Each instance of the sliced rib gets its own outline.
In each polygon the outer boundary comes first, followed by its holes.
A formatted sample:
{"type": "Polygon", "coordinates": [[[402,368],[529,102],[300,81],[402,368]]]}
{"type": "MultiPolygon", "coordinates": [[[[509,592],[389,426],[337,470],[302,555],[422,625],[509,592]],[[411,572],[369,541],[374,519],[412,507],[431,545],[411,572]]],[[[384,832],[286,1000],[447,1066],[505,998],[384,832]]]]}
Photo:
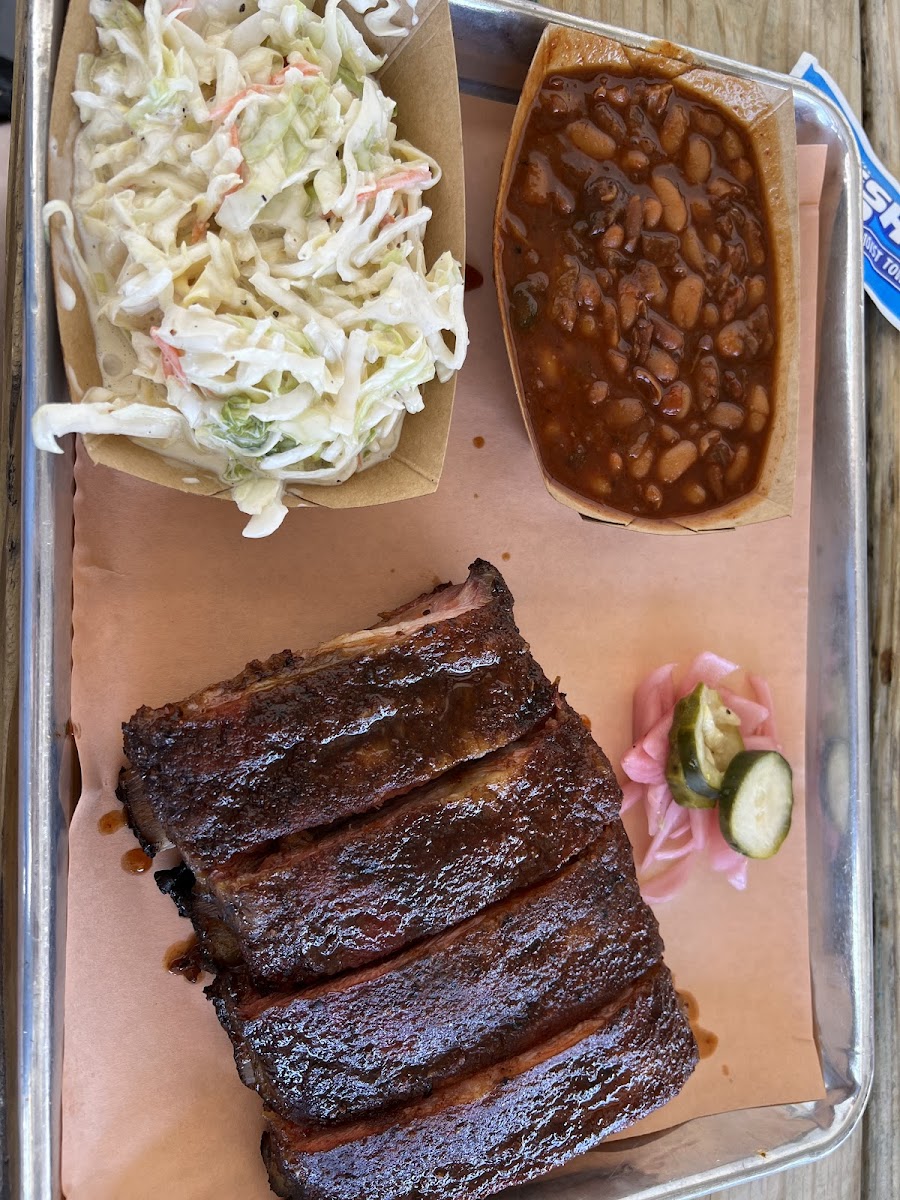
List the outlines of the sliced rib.
{"type": "Polygon", "coordinates": [[[347,1125],[328,1132],[308,1132],[273,1115],[263,1141],[263,1152],[274,1191],[287,1200],[475,1200],[530,1179],[595,1146],[604,1136],[627,1127],[677,1094],[695,1066],[698,1053],[691,1029],[681,1010],[667,969],[660,963],[618,997],[604,1011],[531,1050],[435,1092],[431,1097],[372,1120],[347,1125]]]}
{"type": "Polygon", "coordinates": [[[262,996],[225,974],[208,989],[234,1046],[240,1073],[260,1093],[266,1106],[301,1125],[345,1120],[430,1094],[442,1083],[512,1056],[594,1013],[661,959],[662,944],[655,918],[641,899],[635,877],[630,845],[620,822],[613,823],[594,846],[550,880],[498,904],[450,931],[382,964],[322,986],[287,995],[262,996]]]}
{"type": "Polygon", "coordinates": [[[514,625],[511,595],[497,569],[479,559],[465,583],[418,598],[373,629],[343,636],[303,656],[284,651],[263,663],[252,663],[236,678],[159,709],[141,708],[124,727],[125,750],[130,766],[123,774],[122,791],[132,825],[148,852],[174,843],[192,869],[203,873],[239,854],[297,833],[376,808],[462,762],[478,758],[523,735],[549,714],[554,692],[514,625]]]}
{"type": "Polygon", "coordinates": [[[319,840],[282,849],[245,869],[230,868],[213,872],[195,888],[192,916],[208,957],[218,968],[244,964],[256,982],[270,989],[303,983],[359,967],[463,921],[487,905],[552,875],[593,841],[607,823],[618,818],[621,792],[609,763],[584,726],[579,716],[558,696],[552,716],[527,737],[408,796],[382,812],[357,819],[319,840]]]}

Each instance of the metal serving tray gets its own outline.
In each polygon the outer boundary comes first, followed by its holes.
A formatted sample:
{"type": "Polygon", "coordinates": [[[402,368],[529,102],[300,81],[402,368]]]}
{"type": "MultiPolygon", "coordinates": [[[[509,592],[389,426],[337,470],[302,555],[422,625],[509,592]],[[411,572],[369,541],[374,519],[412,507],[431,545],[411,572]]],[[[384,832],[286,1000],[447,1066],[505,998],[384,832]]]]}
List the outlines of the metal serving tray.
{"type": "MultiPolygon", "coordinates": [[[[804,83],[699,52],[697,60],[746,77],[793,87],[798,141],[828,145],[820,238],[819,356],[815,422],[810,597],[807,776],[810,949],[816,1028],[828,1097],[820,1102],[741,1111],[697,1120],[652,1137],[612,1144],[594,1157],[592,1168],[505,1193],[520,1200],[612,1200],[623,1197],[689,1197],[823,1155],[847,1136],[864,1109],[872,1076],[872,1019],[866,587],[865,461],[860,164],[850,128],[834,106],[804,83]]],[[[59,1190],[60,1092],[66,903],[67,827],[77,776],[68,730],[73,482],[71,458],[37,454],[26,433],[35,407],[65,394],[41,211],[46,192],[48,115],[55,61],[64,15],[64,0],[19,0],[19,65],[25,89],[19,179],[25,201],[18,250],[23,275],[24,338],[11,352],[21,359],[23,452],[18,920],[17,943],[6,950],[6,962],[18,972],[18,1007],[5,1015],[14,1040],[7,1148],[11,1162],[10,1195],[18,1200],[53,1200],[59,1190]]],[[[651,39],[514,0],[451,0],[460,82],[464,91],[514,103],[544,25],[554,20],[647,46],[651,39]]]]}

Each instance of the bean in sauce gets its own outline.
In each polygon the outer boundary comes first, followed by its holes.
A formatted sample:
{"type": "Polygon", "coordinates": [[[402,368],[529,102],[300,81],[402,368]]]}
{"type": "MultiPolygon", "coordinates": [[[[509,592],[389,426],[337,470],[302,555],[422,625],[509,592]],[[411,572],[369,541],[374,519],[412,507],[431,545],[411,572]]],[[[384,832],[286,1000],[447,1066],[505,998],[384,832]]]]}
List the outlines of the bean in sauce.
{"type": "Polygon", "coordinates": [[[526,401],[547,472],[574,492],[630,514],[662,518],[700,513],[751,492],[759,478],[770,430],[775,333],[767,231],[753,149],[727,113],[684,93],[670,80],[605,74],[552,75],[538,94],[524,132],[501,226],[502,258],[510,322],[526,401]]]}

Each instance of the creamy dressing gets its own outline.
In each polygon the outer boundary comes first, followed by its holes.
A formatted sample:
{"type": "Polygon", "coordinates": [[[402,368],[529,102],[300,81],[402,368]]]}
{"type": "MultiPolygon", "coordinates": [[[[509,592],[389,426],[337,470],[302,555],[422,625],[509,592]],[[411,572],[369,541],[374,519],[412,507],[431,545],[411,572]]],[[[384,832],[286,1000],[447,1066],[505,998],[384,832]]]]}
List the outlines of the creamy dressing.
{"type": "Polygon", "coordinates": [[[57,275],[56,284],[57,294],[61,307],[67,311],[73,311],[77,303],[76,293],[69,283],[57,275]]]}
{"type": "MultiPolygon", "coordinates": [[[[92,323],[97,319],[97,299],[91,268],[78,243],[85,245],[80,229],[78,240],[75,235],[75,218],[69,205],[59,199],[47,203],[43,210],[43,218],[45,229],[49,237],[52,224],[58,239],[56,245],[59,256],[65,260],[70,272],[78,282],[87,304],[92,323]],[[61,221],[53,222],[54,217],[61,218],[61,221]]],[[[60,285],[64,282],[57,273],[56,280],[60,285]]]]}
{"type": "Polygon", "coordinates": [[[227,455],[195,444],[186,437],[176,437],[166,440],[163,446],[157,441],[133,436],[133,441],[147,449],[177,463],[195,467],[220,479],[228,464],[227,455]]]}
{"type": "MultiPolygon", "coordinates": [[[[347,0],[357,13],[363,14],[363,20],[370,33],[376,37],[407,37],[410,31],[405,25],[396,23],[394,20],[403,5],[400,0],[384,0],[384,4],[373,11],[367,11],[377,4],[379,0],[347,0]]],[[[418,22],[418,15],[416,11],[418,0],[405,0],[405,4],[410,11],[410,26],[415,26],[418,22]]]]}
{"type": "MultiPolygon", "coordinates": [[[[340,7],[341,1],[360,15],[371,35],[403,38],[418,19],[414,0],[327,0],[322,18],[288,0],[266,0],[261,10],[241,19],[229,0],[216,0],[175,13],[150,0],[137,9],[125,0],[92,0],[91,13],[104,32],[100,54],[80,59],[76,87],[86,124],[71,129],[62,148],[51,142],[53,195],[73,198],[48,202],[43,216],[82,291],[92,325],[102,386],[82,394],[70,372],[77,407],[57,405],[34,416],[35,442],[56,451],[55,437],[67,432],[120,434],[169,460],[213,474],[249,516],[248,537],[270,534],[285,516],[282,494],[289,483],[336,484],[388,457],[398,442],[404,416],[422,409],[421,387],[436,375],[445,381],[462,364],[468,343],[460,266],[446,253],[427,272],[422,237],[430,213],[420,195],[440,179],[438,164],[397,137],[392,104],[373,77],[380,63],[340,7]],[[213,95],[200,89],[198,78],[212,81],[213,95]],[[288,128],[283,119],[285,108],[296,107],[288,128]]],[[[69,282],[56,274],[60,310],[72,311],[79,299],[69,282]]]]}

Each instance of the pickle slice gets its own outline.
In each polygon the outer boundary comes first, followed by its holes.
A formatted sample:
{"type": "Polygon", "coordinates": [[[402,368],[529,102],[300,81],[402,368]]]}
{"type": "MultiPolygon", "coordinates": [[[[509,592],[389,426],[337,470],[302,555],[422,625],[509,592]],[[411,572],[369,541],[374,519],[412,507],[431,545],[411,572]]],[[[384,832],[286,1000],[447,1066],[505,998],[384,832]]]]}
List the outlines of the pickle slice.
{"type": "Polygon", "coordinates": [[[666,772],[667,783],[676,802],[686,807],[712,808],[717,802],[727,766],[744,747],[738,716],[727,708],[716,690],[700,682],[692,692],[676,705],[669,737],[670,749],[666,772]]]}
{"type": "Polygon", "coordinates": [[[777,751],[741,751],[732,761],[725,774],[719,801],[719,822],[724,839],[739,853],[754,859],[766,859],[775,854],[785,839],[791,826],[793,799],[791,766],[777,751]]]}

